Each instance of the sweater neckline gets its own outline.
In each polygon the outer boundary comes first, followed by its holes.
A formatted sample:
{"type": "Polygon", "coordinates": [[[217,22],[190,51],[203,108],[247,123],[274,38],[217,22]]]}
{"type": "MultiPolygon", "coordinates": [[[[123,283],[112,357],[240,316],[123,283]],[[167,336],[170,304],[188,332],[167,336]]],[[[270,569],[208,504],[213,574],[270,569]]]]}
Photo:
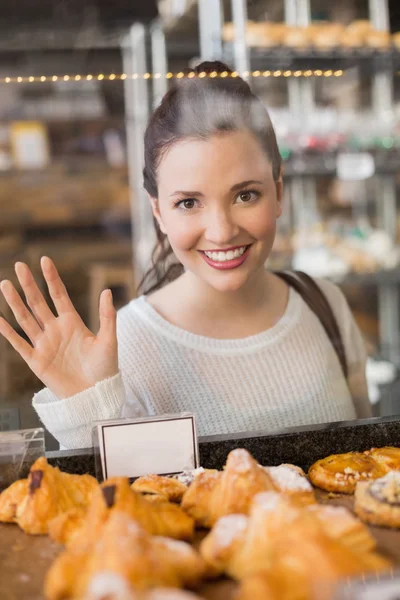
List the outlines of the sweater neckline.
{"type": "Polygon", "coordinates": [[[273,327],[253,335],[244,338],[226,339],[211,338],[190,332],[167,321],[147,300],[145,294],[130,302],[131,306],[139,315],[143,319],[160,334],[182,345],[206,352],[219,354],[252,351],[257,350],[270,344],[275,343],[292,329],[299,319],[302,305],[300,296],[293,288],[289,288],[289,294],[286,308],[282,316],[273,327]]]}

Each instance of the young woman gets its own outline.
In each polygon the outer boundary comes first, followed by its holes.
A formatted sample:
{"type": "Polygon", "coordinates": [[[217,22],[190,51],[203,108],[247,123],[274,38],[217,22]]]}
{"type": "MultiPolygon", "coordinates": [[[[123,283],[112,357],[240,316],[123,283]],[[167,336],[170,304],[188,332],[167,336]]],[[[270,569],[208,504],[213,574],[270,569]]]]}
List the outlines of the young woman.
{"type": "MultiPolygon", "coordinates": [[[[91,446],[91,425],[94,420],[190,411],[195,413],[200,435],[256,430],[268,432],[285,427],[371,416],[365,377],[366,354],[361,337],[342,292],[330,282],[318,281],[316,287],[330,305],[338,324],[346,358],[345,370],[319,318],[293,287],[264,267],[274,241],[277,220],[282,212],[282,167],[275,136],[267,111],[241,78],[225,77],[189,77],[175,83],[151,118],[145,136],[144,186],[152,206],[158,239],[151,269],[144,280],[144,293],[116,313],[109,289],[100,294],[100,330],[96,336],[86,328],[71,302],[52,260],[42,256],[41,266],[57,316],[46,303],[27,265],[18,262],[15,267],[29,310],[9,280],[1,282],[1,291],[31,343],[26,342],[4,319],[0,319],[0,331],[46,387],[34,396],[33,405],[48,430],[67,448],[91,446]]],[[[203,63],[196,72],[228,71],[221,63],[203,63]]]]}

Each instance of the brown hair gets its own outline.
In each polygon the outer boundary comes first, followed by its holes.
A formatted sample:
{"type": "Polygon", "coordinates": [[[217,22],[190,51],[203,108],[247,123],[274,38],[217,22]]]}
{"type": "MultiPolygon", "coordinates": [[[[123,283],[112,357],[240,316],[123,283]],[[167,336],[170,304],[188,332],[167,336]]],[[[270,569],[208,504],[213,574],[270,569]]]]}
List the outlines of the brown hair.
{"type": "MultiPolygon", "coordinates": [[[[274,130],[267,111],[263,104],[252,92],[248,84],[240,77],[232,77],[232,71],[223,63],[216,61],[202,63],[192,71],[187,71],[182,79],[174,82],[171,88],[164,96],[159,106],[151,116],[144,137],[144,165],[143,174],[145,190],[154,198],[158,198],[157,170],[164,153],[176,142],[184,138],[206,139],[215,134],[235,131],[246,128],[252,131],[260,141],[272,166],[273,177],[277,181],[280,174],[281,160],[274,130]]],[[[176,261],[166,235],[162,233],[156,220],[154,219],[157,242],[152,254],[152,265],[144,276],[139,286],[140,291],[147,294],[176,279],[183,271],[183,266],[176,261]]]]}

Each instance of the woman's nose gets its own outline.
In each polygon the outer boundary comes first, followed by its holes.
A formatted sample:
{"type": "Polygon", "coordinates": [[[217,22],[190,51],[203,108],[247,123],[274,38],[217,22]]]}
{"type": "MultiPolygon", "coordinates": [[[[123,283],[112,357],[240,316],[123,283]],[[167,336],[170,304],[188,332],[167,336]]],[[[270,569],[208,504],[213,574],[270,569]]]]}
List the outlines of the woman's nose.
{"type": "Polygon", "coordinates": [[[221,247],[225,246],[231,242],[238,234],[240,229],[233,219],[229,212],[219,211],[218,213],[214,212],[208,216],[205,233],[205,238],[216,246],[221,247]]]}

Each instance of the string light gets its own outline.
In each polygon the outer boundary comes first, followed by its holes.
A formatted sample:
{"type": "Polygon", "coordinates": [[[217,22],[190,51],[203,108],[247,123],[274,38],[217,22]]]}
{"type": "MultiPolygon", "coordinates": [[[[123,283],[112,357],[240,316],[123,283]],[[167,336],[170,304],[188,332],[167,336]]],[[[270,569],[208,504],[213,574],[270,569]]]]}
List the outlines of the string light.
{"type": "MultiPolygon", "coordinates": [[[[56,82],[61,80],[65,82],[74,81],[90,81],[94,79],[101,81],[105,80],[112,81],[123,81],[128,78],[136,80],[143,79],[145,80],[167,78],[165,79],[201,78],[226,78],[249,77],[255,78],[262,77],[297,77],[338,77],[343,76],[345,72],[341,69],[335,70],[330,69],[324,70],[319,69],[313,70],[309,69],[305,70],[282,70],[278,69],[261,71],[260,70],[239,72],[235,71],[231,73],[225,71],[220,73],[213,71],[210,73],[203,71],[197,74],[193,71],[186,73],[182,71],[175,73],[169,72],[165,74],[157,73],[137,73],[129,74],[125,73],[119,74],[80,74],[72,75],[68,74],[62,75],[36,76],[0,77],[0,83],[31,83],[56,82]]],[[[400,75],[400,71],[396,71],[396,75],[400,75]]]]}

